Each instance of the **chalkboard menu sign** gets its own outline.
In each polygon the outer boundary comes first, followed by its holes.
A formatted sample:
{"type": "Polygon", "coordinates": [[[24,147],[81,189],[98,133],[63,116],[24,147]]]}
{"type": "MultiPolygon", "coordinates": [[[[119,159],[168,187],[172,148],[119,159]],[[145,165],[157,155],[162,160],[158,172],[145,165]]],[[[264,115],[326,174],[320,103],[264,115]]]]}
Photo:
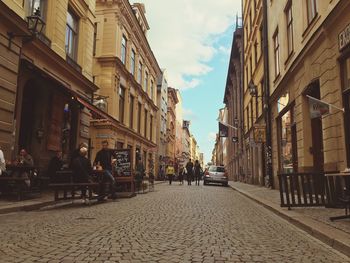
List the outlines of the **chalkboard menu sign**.
{"type": "Polygon", "coordinates": [[[113,150],[114,156],[114,157],[116,160],[114,167],[114,171],[116,175],[117,176],[124,177],[128,177],[132,176],[131,170],[132,166],[131,150],[129,149],[122,149],[118,150],[113,150]]]}

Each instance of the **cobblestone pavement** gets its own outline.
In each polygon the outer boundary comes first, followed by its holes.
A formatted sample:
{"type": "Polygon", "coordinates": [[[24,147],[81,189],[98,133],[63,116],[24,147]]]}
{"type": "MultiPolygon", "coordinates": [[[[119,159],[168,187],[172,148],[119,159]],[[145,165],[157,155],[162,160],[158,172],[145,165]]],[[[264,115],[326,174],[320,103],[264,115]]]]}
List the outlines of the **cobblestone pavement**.
{"type": "Polygon", "coordinates": [[[71,207],[35,212],[23,212],[0,216],[0,262],[284,262],[350,262],[348,258],[298,229],[269,211],[229,188],[213,186],[180,186],[175,183],[171,186],[165,185],[158,185],[155,192],[141,195],[131,199],[127,199],[90,206],[75,205],[71,207]]]}

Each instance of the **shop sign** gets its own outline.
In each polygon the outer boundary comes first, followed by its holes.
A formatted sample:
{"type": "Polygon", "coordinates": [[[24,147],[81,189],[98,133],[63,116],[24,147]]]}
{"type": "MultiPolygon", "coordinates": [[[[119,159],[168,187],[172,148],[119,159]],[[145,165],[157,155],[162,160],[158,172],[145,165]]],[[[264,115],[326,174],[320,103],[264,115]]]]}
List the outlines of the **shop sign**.
{"type": "Polygon", "coordinates": [[[254,128],[254,142],[257,143],[265,143],[266,141],[266,126],[264,125],[255,125],[254,128]]]}
{"type": "Polygon", "coordinates": [[[339,45],[339,49],[340,51],[344,49],[344,48],[350,44],[350,24],[339,34],[338,39],[339,45]]]}
{"type": "Polygon", "coordinates": [[[107,139],[112,138],[112,135],[110,134],[97,134],[96,137],[98,139],[107,139]]]}

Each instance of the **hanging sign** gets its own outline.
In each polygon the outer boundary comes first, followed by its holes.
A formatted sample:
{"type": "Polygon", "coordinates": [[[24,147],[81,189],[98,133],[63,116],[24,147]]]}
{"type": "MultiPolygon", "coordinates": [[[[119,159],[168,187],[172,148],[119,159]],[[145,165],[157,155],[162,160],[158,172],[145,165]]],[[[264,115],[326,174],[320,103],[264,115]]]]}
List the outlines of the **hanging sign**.
{"type": "Polygon", "coordinates": [[[309,107],[310,115],[311,119],[318,118],[322,116],[330,113],[330,106],[329,104],[315,98],[310,96],[306,96],[309,98],[309,107]]]}
{"type": "Polygon", "coordinates": [[[228,137],[228,126],[225,125],[220,122],[219,123],[219,136],[220,138],[225,137],[225,138],[228,137]]]}
{"type": "Polygon", "coordinates": [[[253,129],[254,129],[254,142],[257,143],[265,143],[266,141],[266,126],[264,125],[255,125],[253,129]]]}

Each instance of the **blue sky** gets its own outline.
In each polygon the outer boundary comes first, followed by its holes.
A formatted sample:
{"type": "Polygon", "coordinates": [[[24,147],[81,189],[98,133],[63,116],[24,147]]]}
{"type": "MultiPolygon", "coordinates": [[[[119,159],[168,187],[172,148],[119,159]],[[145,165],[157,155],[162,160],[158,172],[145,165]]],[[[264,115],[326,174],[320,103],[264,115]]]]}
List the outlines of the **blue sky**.
{"type": "Polygon", "coordinates": [[[204,152],[206,161],[210,161],[215,139],[215,134],[218,130],[217,118],[219,109],[223,106],[223,98],[228,66],[232,37],[236,15],[240,14],[241,0],[221,0],[217,1],[209,0],[142,0],[138,1],[134,0],[130,3],[140,2],[145,4],[147,17],[150,29],[147,35],[151,47],[161,68],[166,68],[169,86],[180,90],[183,98],[184,118],[191,121],[191,131],[195,136],[202,152],[204,152]]]}

